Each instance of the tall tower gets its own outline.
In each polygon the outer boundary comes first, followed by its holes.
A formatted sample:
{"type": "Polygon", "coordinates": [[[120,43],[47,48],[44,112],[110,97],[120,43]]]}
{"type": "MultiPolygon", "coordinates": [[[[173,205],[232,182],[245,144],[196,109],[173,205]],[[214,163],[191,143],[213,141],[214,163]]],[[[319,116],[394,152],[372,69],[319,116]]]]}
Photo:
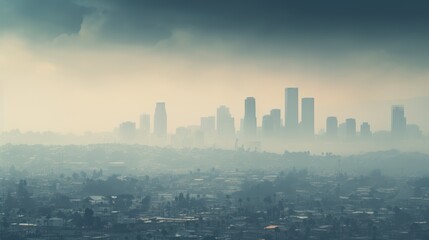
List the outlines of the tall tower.
{"type": "Polygon", "coordinates": [[[243,126],[244,135],[247,137],[251,137],[256,136],[257,125],[256,114],[256,105],[255,98],[253,97],[247,97],[245,100],[245,115],[243,120],[244,128],[243,126]]]}
{"type": "Polygon", "coordinates": [[[391,134],[395,137],[401,137],[405,136],[407,122],[405,117],[404,106],[400,105],[393,105],[391,111],[391,134]]]}
{"type": "Polygon", "coordinates": [[[291,133],[295,134],[297,132],[298,126],[298,88],[286,88],[285,91],[285,127],[288,132],[291,133]]]}
{"type": "Polygon", "coordinates": [[[122,140],[127,141],[133,141],[136,136],[136,126],[135,122],[128,121],[120,124],[119,129],[119,134],[122,140]]]}
{"type": "Polygon", "coordinates": [[[346,118],[345,124],[346,130],[346,134],[347,138],[354,138],[356,135],[356,120],[352,118],[348,118],[347,120],[346,118]]]}
{"type": "Polygon", "coordinates": [[[370,125],[368,122],[363,122],[360,127],[360,136],[364,138],[368,138],[371,137],[372,134],[371,130],[370,125]]]}
{"type": "Polygon", "coordinates": [[[327,137],[332,138],[336,138],[338,135],[338,121],[336,117],[331,116],[326,119],[326,133],[327,137]]]}
{"type": "Polygon", "coordinates": [[[314,119],[314,98],[303,98],[302,101],[302,110],[301,125],[301,129],[303,136],[309,137],[314,136],[314,124],[315,126],[314,119]]]}
{"type": "Polygon", "coordinates": [[[226,106],[222,105],[217,109],[216,124],[218,135],[221,137],[231,137],[235,136],[235,130],[234,119],[231,115],[228,108],[226,106]]]}
{"type": "Polygon", "coordinates": [[[282,126],[281,117],[281,110],[279,109],[272,109],[270,112],[271,122],[272,120],[273,129],[274,131],[279,132],[282,126]]]}
{"type": "Polygon", "coordinates": [[[156,105],[154,117],[154,132],[155,136],[164,138],[165,137],[167,136],[167,115],[166,111],[165,104],[164,102],[157,102],[156,105]]]}
{"type": "Polygon", "coordinates": [[[264,115],[262,119],[262,132],[264,137],[271,137],[272,134],[274,129],[273,120],[272,116],[270,115],[264,115]]]}

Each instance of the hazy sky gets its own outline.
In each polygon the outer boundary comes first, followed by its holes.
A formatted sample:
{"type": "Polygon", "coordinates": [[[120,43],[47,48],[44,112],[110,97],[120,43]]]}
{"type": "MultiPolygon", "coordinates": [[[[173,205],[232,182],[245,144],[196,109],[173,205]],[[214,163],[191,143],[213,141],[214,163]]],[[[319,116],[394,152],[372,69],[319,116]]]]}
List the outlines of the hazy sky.
{"type": "Polygon", "coordinates": [[[132,0],[0,0],[0,101],[1,123],[4,130],[16,129],[38,131],[50,130],[61,132],[109,131],[125,120],[137,121],[140,113],[153,114],[156,101],[165,101],[169,120],[169,131],[173,132],[176,127],[199,124],[200,116],[214,115],[217,107],[222,104],[229,106],[237,124],[243,115],[245,96],[256,97],[258,120],[272,108],[284,108],[284,87],[300,87],[300,97],[316,97],[316,129],[324,128],[326,115],[338,116],[341,122],[345,117],[354,117],[360,122],[368,120],[375,130],[390,129],[390,104],[404,103],[409,122],[420,124],[423,130],[429,131],[429,26],[429,1],[366,0],[356,1],[335,0],[271,1],[238,0],[194,1],[132,0]]]}

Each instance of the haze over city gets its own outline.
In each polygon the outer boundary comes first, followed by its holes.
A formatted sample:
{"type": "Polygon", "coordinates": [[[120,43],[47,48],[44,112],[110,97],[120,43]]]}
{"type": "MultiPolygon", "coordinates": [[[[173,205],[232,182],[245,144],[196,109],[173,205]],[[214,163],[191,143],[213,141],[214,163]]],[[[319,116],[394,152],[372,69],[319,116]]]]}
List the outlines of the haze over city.
{"type": "Polygon", "coordinates": [[[0,0],[0,240],[91,240],[304,240],[311,239],[354,240],[358,239],[389,240],[396,239],[429,240],[429,1],[365,0],[356,1],[336,0],[213,0],[0,0]]]}
{"type": "Polygon", "coordinates": [[[429,117],[425,107],[428,102],[427,33],[423,8],[394,2],[374,4],[367,0],[353,7],[334,1],[311,4],[275,1],[262,7],[255,1],[240,3],[187,1],[187,3],[131,1],[49,1],[42,3],[19,1],[1,1],[0,30],[2,105],[2,129],[7,131],[17,129],[24,131],[51,131],[65,133],[76,133],[108,131],[124,120],[137,120],[141,112],[153,113],[155,102],[166,102],[169,115],[168,131],[172,133],[180,126],[197,125],[201,116],[212,115],[220,104],[229,106],[237,124],[244,113],[243,100],[250,95],[257,99],[256,115],[259,119],[272,108],[283,108],[283,89],[289,87],[300,87],[300,97],[310,96],[316,98],[316,133],[323,129],[326,116],[335,115],[342,119],[350,117],[370,122],[374,130],[389,130],[390,105],[405,104],[409,120],[419,125],[427,133],[429,117]]]}

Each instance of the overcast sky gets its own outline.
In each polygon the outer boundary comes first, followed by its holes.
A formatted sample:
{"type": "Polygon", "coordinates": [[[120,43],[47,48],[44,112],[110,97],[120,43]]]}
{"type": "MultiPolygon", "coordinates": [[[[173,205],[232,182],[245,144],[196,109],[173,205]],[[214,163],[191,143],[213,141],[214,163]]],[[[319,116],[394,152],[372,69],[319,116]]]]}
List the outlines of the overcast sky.
{"type": "Polygon", "coordinates": [[[348,117],[354,117],[360,122],[369,121],[374,130],[390,129],[390,104],[405,104],[409,122],[418,123],[424,131],[429,131],[429,114],[426,106],[429,102],[429,1],[366,0],[356,1],[339,0],[265,1],[243,0],[192,1],[132,0],[0,0],[0,49],[1,123],[4,130],[42,131],[49,130],[61,132],[109,131],[125,120],[137,121],[140,113],[153,114],[156,101],[165,101],[169,120],[169,131],[173,133],[177,126],[197,125],[201,116],[214,115],[218,105],[224,104],[230,107],[237,124],[243,115],[245,96],[256,97],[258,120],[272,108],[284,108],[284,87],[300,87],[300,97],[316,97],[316,129],[322,129],[327,115],[339,116],[340,121],[348,117]]]}

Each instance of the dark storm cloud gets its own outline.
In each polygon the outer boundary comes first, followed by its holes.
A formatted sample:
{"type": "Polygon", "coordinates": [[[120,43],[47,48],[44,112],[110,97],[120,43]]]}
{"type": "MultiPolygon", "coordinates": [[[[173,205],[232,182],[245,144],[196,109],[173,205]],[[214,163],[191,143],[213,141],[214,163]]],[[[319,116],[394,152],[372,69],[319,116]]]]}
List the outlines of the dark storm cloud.
{"type": "Polygon", "coordinates": [[[270,46],[276,49],[286,48],[305,49],[327,55],[349,50],[384,50],[395,55],[412,57],[417,63],[427,58],[429,51],[426,43],[429,39],[429,1],[362,0],[358,1],[346,0],[303,0],[299,1],[223,0],[210,1],[190,0],[96,0],[90,1],[74,0],[0,0],[2,7],[0,28],[20,31],[28,36],[41,36],[47,39],[63,34],[72,34],[78,32],[85,16],[98,12],[105,18],[97,33],[102,41],[152,44],[170,37],[174,30],[183,29],[199,36],[221,38],[227,42],[230,38],[241,40],[257,46],[270,46]]]}
{"type": "Polygon", "coordinates": [[[427,34],[429,19],[429,1],[413,1],[365,0],[357,1],[339,0],[311,1],[307,0],[299,1],[271,1],[249,0],[238,1],[222,0],[212,1],[190,0],[95,0],[89,1],[67,0],[0,0],[2,8],[2,26],[11,28],[26,25],[34,27],[42,32],[50,32],[51,35],[77,32],[84,16],[89,13],[95,8],[103,8],[107,22],[104,27],[105,32],[125,39],[134,37],[149,38],[163,37],[176,28],[187,28],[203,31],[214,34],[228,32],[232,34],[252,33],[262,38],[283,36],[290,33],[313,34],[325,34],[338,32],[383,35],[384,34],[427,34]]]}
{"type": "Polygon", "coordinates": [[[94,10],[90,8],[81,6],[71,1],[47,0],[36,1],[28,0],[0,0],[0,31],[5,32],[9,31],[23,35],[32,39],[51,39],[63,34],[71,34],[79,32],[83,18],[87,14],[94,10]]]}
{"type": "Polygon", "coordinates": [[[285,36],[291,33],[299,33],[304,36],[315,34],[327,34],[339,32],[362,34],[373,34],[377,35],[390,34],[427,34],[429,2],[425,1],[389,1],[385,0],[371,1],[366,0],[360,1],[335,0],[315,1],[304,0],[300,1],[258,1],[254,0],[238,1],[228,1],[224,0],[212,1],[189,0],[185,1],[141,1],[137,0],[119,1],[99,1],[110,6],[109,18],[111,25],[107,25],[111,30],[128,31],[145,36],[155,28],[166,31],[176,28],[190,28],[214,33],[249,34],[257,35],[262,38],[285,36]]]}

